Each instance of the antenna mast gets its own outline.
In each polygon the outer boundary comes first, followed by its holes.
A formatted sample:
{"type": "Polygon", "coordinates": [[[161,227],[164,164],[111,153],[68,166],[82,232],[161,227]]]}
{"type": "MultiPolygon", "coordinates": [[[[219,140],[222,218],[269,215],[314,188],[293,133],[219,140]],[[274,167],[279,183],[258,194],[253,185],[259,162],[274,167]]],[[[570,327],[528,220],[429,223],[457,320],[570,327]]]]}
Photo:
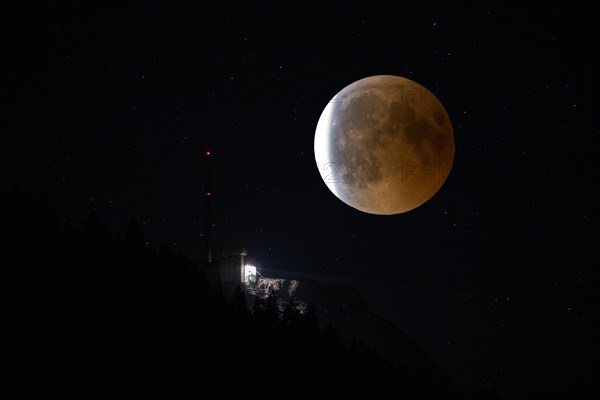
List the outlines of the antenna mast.
{"type": "Polygon", "coordinates": [[[210,150],[206,150],[205,154],[207,170],[206,180],[205,203],[206,207],[205,212],[205,248],[206,260],[207,264],[212,263],[212,250],[211,233],[212,229],[211,214],[211,199],[212,195],[211,190],[211,180],[210,163],[212,154],[210,150]]]}

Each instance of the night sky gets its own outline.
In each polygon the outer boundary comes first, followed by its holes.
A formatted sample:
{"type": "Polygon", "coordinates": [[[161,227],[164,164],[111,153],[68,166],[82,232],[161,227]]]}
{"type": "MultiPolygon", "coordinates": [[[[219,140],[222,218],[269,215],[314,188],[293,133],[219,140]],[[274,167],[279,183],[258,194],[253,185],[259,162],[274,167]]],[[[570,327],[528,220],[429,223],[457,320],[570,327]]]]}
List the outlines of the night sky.
{"type": "Polygon", "coordinates": [[[26,190],[46,193],[63,215],[79,223],[95,209],[118,234],[135,217],[155,246],[165,243],[195,259],[203,258],[205,149],[212,150],[215,253],[244,245],[262,271],[306,274],[358,286],[376,312],[392,320],[457,380],[489,382],[502,391],[583,385],[591,379],[594,360],[592,329],[598,311],[597,282],[593,274],[598,215],[595,191],[598,180],[594,141],[600,138],[597,110],[599,33],[593,12],[570,5],[514,8],[499,6],[398,4],[370,2],[354,9],[346,5],[270,7],[196,5],[192,8],[148,2],[96,6],[45,2],[2,13],[8,18],[0,58],[3,86],[1,153],[3,191],[16,185],[26,190]],[[380,74],[399,75],[417,81],[433,92],[445,106],[454,126],[456,153],[453,167],[443,188],[423,206],[402,215],[380,216],[361,213],[338,200],[323,183],[315,163],[313,145],[316,124],[324,107],[337,92],[357,79],[380,74]]]}

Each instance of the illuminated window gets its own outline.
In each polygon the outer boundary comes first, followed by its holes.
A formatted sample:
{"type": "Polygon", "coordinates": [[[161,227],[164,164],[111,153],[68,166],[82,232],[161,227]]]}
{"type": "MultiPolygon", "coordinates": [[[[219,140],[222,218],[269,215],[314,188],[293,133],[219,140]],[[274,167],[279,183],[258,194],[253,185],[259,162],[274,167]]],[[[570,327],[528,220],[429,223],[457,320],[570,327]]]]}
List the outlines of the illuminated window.
{"type": "Polygon", "coordinates": [[[256,267],[252,265],[245,265],[244,268],[244,282],[246,283],[250,283],[254,284],[257,283],[257,276],[256,267]]]}

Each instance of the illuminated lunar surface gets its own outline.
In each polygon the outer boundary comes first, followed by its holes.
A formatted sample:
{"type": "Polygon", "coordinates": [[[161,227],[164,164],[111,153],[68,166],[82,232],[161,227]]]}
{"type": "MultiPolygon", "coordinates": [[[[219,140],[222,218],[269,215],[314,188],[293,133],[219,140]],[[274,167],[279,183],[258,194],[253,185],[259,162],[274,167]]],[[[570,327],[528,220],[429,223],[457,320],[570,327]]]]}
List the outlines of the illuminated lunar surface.
{"type": "Polygon", "coordinates": [[[316,162],[322,177],[329,189],[343,202],[361,211],[372,214],[389,215],[407,212],[423,204],[438,192],[448,176],[453,162],[455,149],[453,129],[448,114],[439,100],[422,85],[402,77],[386,75],[365,78],[350,84],[333,97],[322,113],[316,128],[314,144],[316,162]]]}

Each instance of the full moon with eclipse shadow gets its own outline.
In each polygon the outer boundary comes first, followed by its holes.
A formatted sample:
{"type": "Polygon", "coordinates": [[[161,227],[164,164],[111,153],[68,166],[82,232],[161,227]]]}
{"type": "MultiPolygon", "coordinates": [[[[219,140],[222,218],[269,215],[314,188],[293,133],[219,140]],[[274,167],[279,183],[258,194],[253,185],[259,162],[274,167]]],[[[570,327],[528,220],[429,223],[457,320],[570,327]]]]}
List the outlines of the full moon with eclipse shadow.
{"type": "Polygon", "coordinates": [[[333,194],[346,204],[365,213],[381,215],[392,215],[404,213],[419,207],[433,197],[443,185],[449,174],[454,158],[455,148],[453,128],[447,112],[435,95],[418,83],[403,77],[388,75],[376,75],[359,80],[347,86],[334,96],[324,109],[317,123],[314,141],[315,158],[322,178],[333,194]]]}

